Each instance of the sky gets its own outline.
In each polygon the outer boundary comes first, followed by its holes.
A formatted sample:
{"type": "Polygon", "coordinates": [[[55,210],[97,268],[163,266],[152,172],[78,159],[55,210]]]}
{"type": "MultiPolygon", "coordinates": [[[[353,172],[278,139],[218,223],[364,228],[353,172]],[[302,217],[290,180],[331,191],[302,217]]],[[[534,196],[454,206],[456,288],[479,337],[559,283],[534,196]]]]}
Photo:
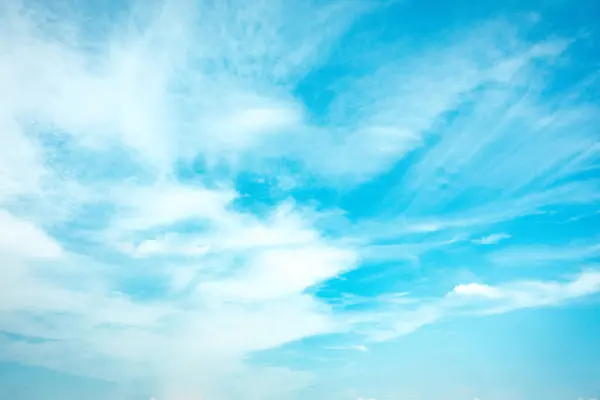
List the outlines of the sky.
{"type": "Polygon", "coordinates": [[[0,4],[0,397],[15,400],[237,400],[590,400],[600,398],[600,3],[594,0],[494,1],[385,0],[12,0],[0,4]]]}

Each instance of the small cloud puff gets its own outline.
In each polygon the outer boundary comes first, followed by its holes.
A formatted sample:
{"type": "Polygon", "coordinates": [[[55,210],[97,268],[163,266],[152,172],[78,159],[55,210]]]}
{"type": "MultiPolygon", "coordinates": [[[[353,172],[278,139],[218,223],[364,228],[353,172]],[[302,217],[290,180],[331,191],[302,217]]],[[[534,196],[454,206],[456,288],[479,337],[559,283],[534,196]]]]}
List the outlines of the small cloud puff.
{"type": "Polygon", "coordinates": [[[511,237],[511,235],[503,233],[498,233],[500,234],[493,234],[479,238],[480,239],[475,239],[471,242],[478,244],[483,245],[491,245],[496,244],[502,241],[511,237]]]}
{"type": "Polygon", "coordinates": [[[475,283],[469,283],[467,284],[462,284],[458,285],[453,289],[452,293],[465,296],[478,296],[492,299],[493,298],[499,298],[503,296],[502,291],[498,289],[488,285],[475,283]]]}

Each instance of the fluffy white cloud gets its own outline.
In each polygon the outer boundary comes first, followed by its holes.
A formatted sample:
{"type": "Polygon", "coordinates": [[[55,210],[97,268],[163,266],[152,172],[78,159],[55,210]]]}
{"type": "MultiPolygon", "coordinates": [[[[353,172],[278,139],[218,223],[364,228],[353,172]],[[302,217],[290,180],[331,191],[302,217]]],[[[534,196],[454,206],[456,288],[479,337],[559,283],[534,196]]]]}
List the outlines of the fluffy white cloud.
{"type": "Polygon", "coordinates": [[[503,233],[499,233],[497,234],[493,234],[479,238],[480,239],[474,239],[473,242],[476,243],[483,245],[491,245],[496,244],[502,241],[511,237],[511,235],[503,233]]]}
{"type": "Polygon", "coordinates": [[[58,243],[32,222],[18,218],[6,211],[0,209],[0,253],[6,258],[17,257],[21,259],[26,258],[56,258],[61,256],[63,252],[59,243],[58,243]]]}
{"type": "MultiPolygon", "coordinates": [[[[563,177],[589,166],[590,133],[584,129],[564,140],[557,128],[590,115],[584,108],[563,109],[556,118],[533,102],[514,102],[511,89],[536,61],[551,59],[565,49],[565,41],[523,46],[510,32],[505,44],[497,44],[493,37],[506,31],[506,24],[490,24],[429,50],[386,65],[347,84],[344,93],[336,95],[321,121],[293,94],[293,86],[326,59],[335,42],[359,14],[375,6],[349,2],[315,4],[298,1],[229,2],[216,4],[183,0],[153,4],[136,0],[121,21],[100,13],[90,20],[66,3],[12,2],[0,6],[0,278],[0,330],[36,340],[12,341],[2,335],[0,358],[119,382],[152,381],[158,399],[215,398],[280,399],[310,383],[312,374],[250,364],[253,354],[317,335],[349,332],[385,341],[455,314],[500,313],[520,308],[558,304],[600,291],[599,273],[588,271],[568,281],[529,281],[494,285],[463,283],[439,299],[421,299],[402,294],[378,296],[375,300],[349,295],[344,303],[363,306],[364,311],[349,311],[330,304],[312,290],[360,265],[361,261],[417,260],[427,250],[465,243],[494,244],[509,237],[500,233],[472,240],[471,232],[443,237],[446,231],[485,226],[537,211],[550,204],[585,202],[599,193],[592,182],[554,187],[543,178],[560,164],[563,177]],[[334,236],[320,228],[320,212],[278,199],[256,214],[239,205],[247,199],[235,187],[239,170],[266,172],[283,188],[298,184],[282,166],[282,157],[303,169],[298,179],[351,186],[383,173],[406,154],[424,145],[443,116],[481,85],[499,85],[499,94],[475,108],[476,122],[457,133],[437,136],[432,149],[408,169],[404,188],[416,194],[403,218],[360,224],[334,236]],[[450,215],[424,217],[419,213],[435,203],[455,200],[468,187],[509,188],[505,198],[450,215]],[[512,123],[534,129],[551,128],[541,141],[514,139],[512,123]],[[391,237],[440,234],[430,242],[389,243],[391,237]],[[479,133],[489,114],[501,115],[498,127],[485,136],[479,133]],[[522,165],[539,143],[543,149],[532,162],[522,165]],[[520,197],[513,194],[532,185],[538,188],[520,197]],[[458,178],[455,185],[446,186],[446,173],[458,178]],[[507,162],[512,149],[518,162],[507,162]]],[[[361,344],[344,348],[364,352],[370,348],[361,344]]]]}
{"type": "Polygon", "coordinates": [[[481,296],[487,298],[499,298],[503,297],[502,291],[488,285],[475,283],[471,283],[465,284],[458,285],[454,288],[452,292],[459,295],[470,296],[481,296]]]}
{"type": "MultiPolygon", "coordinates": [[[[291,134],[304,124],[304,108],[278,85],[298,79],[360,10],[353,7],[321,7],[310,27],[289,10],[303,11],[303,4],[273,3],[212,7],[169,1],[157,8],[141,2],[132,5],[132,15],[97,39],[72,9],[38,3],[28,10],[20,1],[2,6],[0,44],[5,50],[0,57],[0,205],[0,254],[3,258],[0,330],[38,338],[40,342],[8,345],[1,358],[117,381],[149,376],[157,379],[158,391],[195,397],[199,393],[223,394],[229,390],[219,377],[229,376],[237,390],[258,391],[247,398],[265,399],[303,385],[307,377],[284,370],[265,369],[263,379],[279,375],[287,384],[282,386],[274,382],[266,392],[247,380],[254,372],[242,366],[250,352],[272,348],[305,337],[341,329],[327,305],[304,293],[306,289],[357,265],[353,250],[324,239],[307,215],[293,206],[283,206],[264,218],[236,211],[234,202],[239,199],[228,175],[186,184],[177,180],[175,162],[204,156],[208,170],[224,162],[235,169],[239,160],[273,137],[291,134]],[[137,298],[121,286],[124,281],[163,278],[171,279],[169,291],[157,299],[137,298]],[[69,253],[44,228],[59,228],[78,232],[66,246],[85,241],[95,247],[94,254],[69,253]],[[129,257],[156,262],[157,255],[167,259],[156,277],[153,270],[128,272],[129,257]],[[133,172],[120,172],[121,164],[92,165],[92,154],[108,159],[118,150],[133,172]],[[120,252],[118,261],[93,260],[101,251],[120,252]],[[101,204],[109,214],[89,217],[80,213],[101,204]],[[246,29],[264,20],[267,13],[270,22],[251,37],[246,29]],[[197,373],[204,375],[199,386],[194,383],[197,373]],[[74,226],[100,224],[78,231],[74,226]],[[198,224],[193,230],[180,227],[185,224],[198,224]],[[248,44],[241,49],[237,43],[242,38],[248,44]]],[[[101,25],[106,17],[102,13],[94,18],[101,25]]]]}
{"type": "Polygon", "coordinates": [[[426,325],[434,323],[442,319],[458,315],[500,314],[524,308],[552,306],[560,304],[600,292],[600,270],[584,270],[583,272],[562,281],[516,281],[498,285],[490,285],[479,283],[467,283],[457,285],[443,297],[406,303],[392,303],[384,297],[379,298],[375,308],[362,314],[358,313],[352,317],[352,323],[364,328],[359,328],[374,341],[385,341],[411,333],[426,325]]]}

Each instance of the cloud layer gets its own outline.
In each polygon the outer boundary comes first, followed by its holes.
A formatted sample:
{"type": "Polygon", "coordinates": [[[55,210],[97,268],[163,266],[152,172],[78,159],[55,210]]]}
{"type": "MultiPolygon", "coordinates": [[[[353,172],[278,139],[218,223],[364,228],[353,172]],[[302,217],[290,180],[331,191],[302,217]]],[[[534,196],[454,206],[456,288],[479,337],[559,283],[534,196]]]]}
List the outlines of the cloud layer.
{"type": "Polygon", "coordinates": [[[571,224],[594,215],[599,199],[598,105],[582,94],[596,82],[587,75],[555,93],[545,77],[568,69],[581,37],[548,35],[533,40],[526,34],[535,30],[536,20],[491,19],[470,24],[425,45],[397,39],[380,49],[361,45],[361,24],[399,5],[380,3],[276,1],[252,3],[173,0],[94,6],[77,2],[14,2],[0,6],[0,224],[0,343],[2,360],[111,381],[158,398],[270,399],[297,398],[319,378],[312,370],[276,361],[258,363],[252,357],[304,341],[330,337],[337,343],[320,348],[368,352],[370,344],[393,340],[439,321],[570,303],[600,292],[600,270],[595,264],[599,245],[576,233],[543,238],[517,225],[540,218],[539,224],[571,224]],[[553,273],[535,270],[561,264],[553,273]]]}

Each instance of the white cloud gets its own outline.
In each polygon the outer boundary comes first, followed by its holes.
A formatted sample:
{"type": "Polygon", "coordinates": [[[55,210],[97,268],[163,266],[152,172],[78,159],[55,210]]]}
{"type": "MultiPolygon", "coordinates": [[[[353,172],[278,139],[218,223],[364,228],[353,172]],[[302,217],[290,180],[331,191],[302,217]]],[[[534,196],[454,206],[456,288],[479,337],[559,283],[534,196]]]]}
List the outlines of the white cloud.
{"type": "MultiPolygon", "coordinates": [[[[347,329],[336,321],[329,308],[303,292],[308,288],[355,266],[356,258],[353,251],[328,243],[301,220],[293,210],[275,217],[273,226],[251,217],[249,229],[264,233],[263,237],[244,236],[243,228],[247,218],[232,211],[223,213],[224,218],[214,218],[216,236],[205,238],[218,241],[220,229],[224,232],[240,227],[240,236],[222,244],[219,251],[212,252],[210,247],[197,256],[213,257],[214,269],[207,270],[181,266],[174,270],[172,289],[177,293],[184,293],[191,288],[191,294],[183,304],[167,299],[149,302],[131,299],[126,295],[110,291],[111,281],[102,275],[93,276],[109,286],[73,288],[69,282],[48,282],[31,268],[24,268],[21,275],[2,281],[18,290],[12,291],[5,287],[2,292],[2,309],[7,313],[0,321],[0,328],[23,335],[64,340],[23,349],[31,363],[66,371],[117,380],[156,374],[167,378],[166,371],[174,369],[185,376],[190,368],[205,370],[207,378],[229,374],[227,365],[238,362],[248,353],[273,348],[304,337],[347,329]],[[61,362],[35,357],[40,352],[67,352],[77,354],[80,345],[94,347],[88,362],[76,356],[61,362]],[[56,323],[54,313],[66,314],[65,325],[56,323]],[[243,260],[242,264],[231,263],[231,250],[243,260]],[[33,312],[41,315],[35,320],[30,319],[22,312],[33,312]],[[109,363],[109,369],[91,366],[95,362],[109,363]],[[84,343],[73,343],[66,339],[84,337],[84,343]],[[280,238],[272,234],[271,229],[290,236],[280,238]],[[212,368],[213,363],[223,364],[224,370],[212,368]],[[193,283],[200,272],[203,281],[193,283]],[[142,369],[135,367],[139,362],[147,366],[142,369]],[[116,329],[101,328],[108,325],[116,329]]],[[[153,247],[147,242],[133,254],[148,256],[162,252],[181,255],[187,243],[174,236],[171,242],[156,242],[153,247]]],[[[44,242],[45,236],[39,234],[43,256],[52,255],[55,248],[44,242]]],[[[5,355],[9,359],[19,360],[24,355],[16,350],[5,355]]],[[[168,222],[160,212],[154,221],[168,222]]],[[[23,232],[36,233],[32,227],[25,225],[23,232]]],[[[70,260],[70,264],[87,262],[83,260],[70,260]]]]}
{"type": "MultiPolygon", "coordinates": [[[[446,297],[432,302],[381,295],[384,306],[372,313],[340,313],[309,290],[360,265],[357,246],[381,236],[395,236],[378,225],[357,239],[337,240],[319,229],[316,212],[285,202],[260,215],[242,210],[234,181],[239,170],[266,170],[289,189],[297,183],[279,171],[280,157],[302,164],[302,178],[334,179],[351,185],[381,173],[409,152],[422,145],[436,123],[476,88],[486,83],[506,85],[534,59],[556,56],[564,47],[562,41],[522,47],[512,35],[499,49],[491,40],[505,25],[487,27],[440,47],[386,66],[349,85],[346,95],[337,95],[322,126],[291,92],[291,87],[322,62],[335,42],[357,15],[371,7],[351,1],[318,5],[299,1],[228,2],[214,7],[188,1],[168,1],[157,9],[140,0],[131,6],[133,15],[101,27],[101,39],[90,38],[104,16],[88,21],[70,9],[34,1],[35,11],[22,13],[22,2],[0,7],[0,145],[0,330],[40,340],[16,343],[0,337],[1,359],[122,382],[135,380],[156,382],[158,398],[220,398],[279,399],[310,383],[312,374],[251,365],[251,354],[316,335],[353,331],[384,341],[457,313],[502,312],[518,308],[556,304],[599,291],[598,273],[588,272],[568,282],[519,282],[495,286],[474,283],[459,285],[446,297]],[[142,292],[148,280],[161,281],[156,292],[142,292]],[[109,160],[99,168],[91,162],[94,154],[109,160]],[[109,157],[117,152],[130,171],[109,157]]],[[[516,115],[510,114],[487,136],[470,126],[460,135],[441,136],[432,155],[424,156],[409,172],[409,184],[421,199],[451,200],[472,183],[517,191],[541,179],[545,173],[571,160],[561,173],[566,176],[589,164],[593,155],[579,151],[590,143],[586,130],[561,140],[555,128],[589,115],[582,109],[566,109],[554,120],[543,107],[518,104],[518,111],[535,116],[551,133],[540,142],[524,140],[517,149],[518,162],[513,167],[505,160],[514,138],[502,128],[516,115]],[[460,173],[460,183],[437,198],[427,188],[438,187],[438,172],[446,169],[460,173]],[[492,154],[496,143],[509,144],[491,157],[498,166],[479,177],[462,169],[488,165],[476,153],[492,154]],[[521,165],[527,154],[541,142],[544,151],[531,165],[521,165]]],[[[544,191],[443,218],[411,218],[390,228],[423,235],[506,220],[554,202],[585,202],[598,191],[590,184],[554,188],[540,184],[544,191]]],[[[423,246],[363,246],[365,256],[380,260],[424,251],[423,246]]],[[[515,100],[508,94],[476,112],[482,119],[515,100]]],[[[446,246],[463,240],[463,235],[425,245],[446,246]]],[[[477,239],[483,245],[506,238],[499,234],[477,239]]],[[[368,345],[360,344],[347,348],[365,353],[368,345]]]]}
{"type": "MultiPolygon", "coordinates": [[[[343,183],[363,181],[389,169],[393,164],[412,151],[422,146],[429,136],[435,136],[433,127],[442,126],[445,114],[457,109],[479,87],[492,84],[506,85],[509,93],[517,83],[518,72],[529,72],[534,62],[543,59],[551,59],[564,51],[568,43],[559,40],[530,46],[521,43],[510,25],[495,21],[451,37],[446,42],[422,52],[409,52],[409,56],[391,61],[382,60],[375,70],[365,78],[351,82],[351,88],[335,99],[331,114],[332,122],[337,128],[331,137],[321,130],[314,134],[317,145],[310,148],[307,157],[310,165],[327,178],[334,178],[343,183]],[[498,43],[494,38],[501,31],[506,41],[498,43]],[[335,152],[328,152],[326,156],[318,149],[336,148],[335,152]]],[[[416,165],[408,180],[409,189],[436,186],[439,182],[424,182],[440,168],[454,170],[453,159],[468,160],[487,140],[483,134],[472,138],[470,132],[446,136],[426,158],[416,165]],[[453,146],[454,140],[467,140],[462,146],[453,146]],[[455,147],[465,152],[461,156],[450,150],[455,147]]],[[[493,105],[483,104],[483,109],[493,105]]],[[[570,147],[566,151],[578,151],[570,147]]]]}
{"type": "Polygon", "coordinates": [[[337,346],[331,346],[326,348],[330,350],[343,351],[356,351],[360,352],[365,353],[369,351],[369,347],[363,344],[355,344],[357,345],[337,346]]]}
{"type": "Polygon", "coordinates": [[[228,104],[220,105],[216,112],[209,112],[208,121],[206,125],[206,130],[214,133],[206,144],[207,149],[216,154],[223,153],[234,153],[251,149],[257,145],[262,143],[271,136],[278,135],[285,135],[298,129],[303,123],[303,117],[299,105],[283,99],[270,100],[244,97],[240,98],[228,99],[228,104]]]}
{"type": "Polygon", "coordinates": [[[212,292],[225,298],[253,300],[275,298],[301,292],[314,285],[334,277],[343,272],[355,267],[356,259],[354,252],[333,247],[315,245],[295,248],[266,250],[250,257],[248,268],[230,278],[215,283],[209,282],[201,285],[198,290],[212,292]]]}
{"type": "Polygon", "coordinates": [[[370,349],[366,346],[361,344],[353,346],[350,346],[350,349],[353,349],[362,352],[366,352],[370,349]]]}
{"type": "Polygon", "coordinates": [[[468,284],[462,284],[458,285],[454,288],[452,292],[459,295],[466,296],[480,296],[491,299],[498,298],[502,298],[503,294],[501,290],[487,285],[474,283],[470,283],[468,284]]]}
{"type": "Polygon", "coordinates": [[[2,37],[3,47],[7,49],[3,56],[12,61],[3,64],[2,82],[3,92],[2,104],[11,107],[6,113],[6,118],[14,118],[39,124],[50,129],[58,127],[68,133],[79,135],[83,143],[92,145],[100,140],[118,139],[135,149],[150,162],[163,165],[169,161],[169,148],[163,135],[165,122],[164,110],[165,80],[169,71],[161,70],[135,48],[130,48],[126,51],[113,53],[107,63],[99,66],[100,72],[93,73],[88,66],[92,58],[44,35],[39,26],[24,18],[11,15],[9,24],[3,24],[2,37]],[[43,59],[43,66],[38,62],[43,59]]]}
{"type": "Polygon", "coordinates": [[[491,245],[496,244],[502,241],[511,237],[511,235],[503,233],[499,233],[497,234],[493,234],[479,238],[480,239],[474,239],[473,242],[478,244],[485,245],[491,245]]]}
{"type": "Polygon", "coordinates": [[[545,246],[537,245],[511,247],[494,252],[489,256],[492,262],[499,265],[516,266],[526,264],[531,266],[558,263],[580,263],[586,260],[590,260],[600,254],[600,245],[596,244],[573,243],[568,245],[545,246]]]}
{"type": "MultiPolygon", "coordinates": [[[[560,190],[566,178],[589,168],[588,150],[596,141],[590,122],[598,116],[593,108],[575,101],[553,104],[552,100],[542,101],[534,95],[520,95],[519,88],[528,87],[535,93],[537,87],[527,81],[523,81],[521,75],[529,76],[532,72],[525,68],[522,74],[518,74],[511,82],[493,91],[486,92],[477,102],[476,107],[454,121],[451,128],[440,137],[440,141],[410,168],[402,189],[418,193],[412,203],[415,211],[426,212],[441,204],[449,203],[468,192],[479,198],[478,205],[506,203],[503,208],[509,207],[509,202],[516,198],[524,198],[531,194],[538,194],[548,190],[560,190]],[[578,133],[572,135],[564,135],[566,125],[578,133]],[[518,132],[528,132],[525,138],[518,132]]],[[[597,182],[580,182],[579,186],[589,193],[588,202],[598,197],[597,182]]]]}
{"type": "Polygon", "coordinates": [[[524,216],[546,214],[549,207],[561,205],[579,205],[592,203],[600,199],[600,186],[595,182],[580,182],[566,183],[558,187],[539,191],[514,198],[498,199],[489,203],[485,202],[463,209],[452,210],[439,215],[423,214],[423,209],[413,216],[404,216],[392,219],[366,221],[359,226],[359,232],[364,235],[382,240],[416,234],[441,233],[472,234],[476,232],[485,232],[493,224],[515,220],[524,216]]]}
{"type": "MultiPolygon", "coordinates": [[[[109,29],[103,39],[92,39],[77,15],[67,8],[36,4],[35,12],[23,13],[18,3],[3,8],[0,43],[5,50],[0,57],[0,149],[0,203],[24,212],[30,220],[21,220],[3,209],[0,215],[0,249],[3,260],[13,256],[10,267],[3,266],[0,330],[59,341],[4,345],[2,358],[117,381],[150,376],[166,391],[179,383],[188,397],[207,391],[216,396],[228,392],[228,384],[254,393],[244,398],[268,399],[306,384],[306,377],[285,370],[263,369],[262,380],[278,375],[286,384],[273,383],[265,390],[247,380],[255,373],[242,366],[250,352],[276,347],[294,340],[340,329],[328,308],[303,290],[356,265],[353,250],[324,239],[306,215],[294,206],[280,208],[264,219],[234,210],[237,197],[228,175],[186,184],[177,181],[174,161],[205,157],[209,171],[224,162],[232,168],[253,150],[262,159],[261,143],[295,131],[304,124],[304,109],[281,85],[300,79],[364,7],[340,4],[307,9],[303,2],[236,4],[208,7],[185,2],[167,2],[156,10],[144,2],[133,4],[131,19],[109,29]],[[81,237],[95,246],[94,255],[107,248],[156,263],[156,256],[191,257],[201,265],[163,263],[162,275],[171,275],[171,291],[160,300],[139,299],[121,291],[121,280],[152,277],[152,267],[139,276],[124,265],[113,266],[62,251],[60,244],[39,228],[44,224],[63,228],[100,222],[100,228],[82,229],[81,237]],[[47,133],[57,131],[76,147],[84,160],[89,152],[107,156],[117,148],[137,170],[126,181],[110,179],[122,165],[107,165],[104,170],[93,170],[102,180],[80,179],[72,170],[96,167],[91,165],[71,166],[66,159],[51,159],[50,153],[62,144],[44,142],[47,133]],[[79,214],[81,209],[105,204],[111,211],[99,222],[79,214]],[[200,276],[223,291],[203,291],[196,278],[200,276]],[[28,261],[35,258],[52,259],[42,271],[28,261]],[[192,222],[202,227],[189,230],[175,225],[192,222]],[[83,191],[79,196],[65,190],[70,185],[83,191]],[[203,375],[201,388],[194,383],[197,372],[203,375]],[[236,284],[245,290],[240,294],[231,291],[236,284]],[[61,208],[60,216],[45,212],[61,208]],[[61,171],[56,161],[68,164],[61,171]],[[56,199],[69,201],[58,206],[56,199]],[[18,203],[26,195],[28,203],[18,203]]],[[[104,15],[96,15],[93,22],[102,23],[104,15]]]]}
{"type": "Polygon", "coordinates": [[[53,239],[31,222],[17,218],[6,211],[0,209],[0,253],[5,257],[34,258],[57,258],[63,254],[60,244],[53,239]]]}
{"type": "Polygon", "coordinates": [[[519,281],[494,287],[480,284],[457,285],[451,293],[460,297],[475,297],[480,296],[485,299],[495,301],[476,312],[489,313],[500,313],[522,308],[556,305],[564,302],[593,294],[600,291],[600,272],[593,270],[587,270],[567,281],[519,281]]]}
{"type": "Polygon", "coordinates": [[[39,149],[33,142],[21,134],[21,130],[17,122],[9,111],[0,115],[0,138],[3,144],[0,149],[0,204],[4,203],[8,198],[29,193],[38,190],[45,172],[39,160],[39,149]]]}
{"type": "Polygon", "coordinates": [[[125,245],[120,248],[135,256],[140,258],[161,255],[173,254],[187,256],[201,256],[207,254],[210,250],[210,246],[201,244],[193,240],[182,239],[174,235],[167,234],[161,237],[153,239],[147,239],[142,241],[136,245],[125,245]]]}
{"type": "Polygon", "coordinates": [[[149,229],[179,222],[188,219],[196,219],[212,221],[218,221],[228,218],[227,208],[236,197],[236,193],[231,190],[208,189],[202,186],[192,187],[169,183],[159,183],[149,187],[127,187],[112,194],[114,202],[120,206],[119,226],[115,227],[118,229],[135,231],[149,229]]]}
{"type": "Polygon", "coordinates": [[[362,314],[358,313],[350,319],[351,323],[361,326],[368,322],[369,329],[361,329],[372,341],[387,341],[413,332],[424,326],[429,325],[443,319],[458,315],[500,314],[524,308],[554,306],[600,292],[600,270],[585,270],[568,280],[554,281],[516,281],[494,286],[480,283],[469,283],[457,285],[443,297],[420,301],[415,308],[412,304],[391,304],[383,298],[379,299],[380,304],[374,304],[375,308],[362,314]]]}

